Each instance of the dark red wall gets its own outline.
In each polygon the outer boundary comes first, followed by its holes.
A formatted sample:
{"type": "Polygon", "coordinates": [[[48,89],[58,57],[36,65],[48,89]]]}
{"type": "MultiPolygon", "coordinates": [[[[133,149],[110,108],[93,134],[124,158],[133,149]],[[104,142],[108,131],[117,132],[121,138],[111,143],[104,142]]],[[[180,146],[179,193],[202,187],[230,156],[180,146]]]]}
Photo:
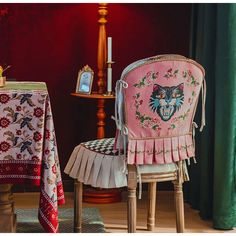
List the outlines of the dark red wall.
{"type": "MultiPolygon", "coordinates": [[[[78,70],[88,63],[96,73],[97,66],[98,12],[97,14],[98,4],[0,4],[0,62],[12,65],[11,69],[7,72],[7,77],[12,77],[20,81],[43,81],[47,83],[52,105],[62,172],[73,148],[79,143],[96,137],[96,102],[75,98],[70,95],[75,89],[78,70]]],[[[108,13],[107,36],[113,36],[113,58],[115,62],[113,69],[113,88],[123,69],[130,63],[138,59],[165,53],[176,53],[188,56],[191,4],[108,4],[108,13]]],[[[106,107],[107,113],[107,136],[113,136],[115,129],[114,123],[109,119],[113,112],[113,103],[109,102],[106,107]]],[[[69,179],[64,174],[63,179],[69,179]]]]}

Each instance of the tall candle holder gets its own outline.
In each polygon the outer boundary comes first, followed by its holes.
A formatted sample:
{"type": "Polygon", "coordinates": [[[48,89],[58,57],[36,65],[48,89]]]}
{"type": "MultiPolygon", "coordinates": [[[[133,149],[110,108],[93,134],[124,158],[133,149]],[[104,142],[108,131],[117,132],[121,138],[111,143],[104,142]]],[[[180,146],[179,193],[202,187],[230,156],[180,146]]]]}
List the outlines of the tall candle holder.
{"type": "MultiPolygon", "coordinates": [[[[112,64],[114,63],[112,60],[112,38],[110,37],[106,38],[106,27],[108,11],[106,3],[100,3],[98,11],[99,15],[99,27],[98,50],[98,71],[97,76],[98,80],[97,83],[98,91],[90,94],[72,93],[70,94],[73,96],[90,99],[98,99],[97,112],[97,116],[98,120],[97,125],[97,138],[101,139],[105,138],[105,120],[106,116],[105,109],[105,101],[110,101],[115,99],[115,94],[112,90],[112,64]],[[107,72],[110,74],[109,77],[110,78],[109,91],[106,87],[108,80],[106,82],[106,77],[107,72]]],[[[83,193],[83,201],[90,203],[112,203],[121,201],[121,193],[120,189],[102,189],[86,188],[83,193]]]]}
{"type": "Polygon", "coordinates": [[[107,91],[106,95],[110,96],[111,94],[112,96],[112,64],[116,63],[113,61],[108,61],[107,64],[107,91]]]}

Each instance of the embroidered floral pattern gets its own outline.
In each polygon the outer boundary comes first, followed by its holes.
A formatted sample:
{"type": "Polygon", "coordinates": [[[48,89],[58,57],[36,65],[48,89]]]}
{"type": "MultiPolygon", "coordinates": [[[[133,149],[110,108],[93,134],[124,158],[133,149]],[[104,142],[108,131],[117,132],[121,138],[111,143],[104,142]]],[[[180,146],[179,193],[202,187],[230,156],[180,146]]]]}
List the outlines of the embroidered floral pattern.
{"type": "Polygon", "coordinates": [[[172,122],[169,128],[167,129],[175,129],[180,123],[181,122],[186,120],[186,119],[189,115],[190,109],[188,109],[185,113],[177,117],[173,118],[172,122]]]}
{"type": "Polygon", "coordinates": [[[4,141],[0,143],[0,152],[7,152],[9,150],[11,146],[8,142],[4,141]]]}
{"type": "Polygon", "coordinates": [[[37,131],[33,133],[35,134],[34,135],[33,138],[35,142],[37,142],[41,140],[42,139],[42,135],[37,131]]]}
{"type": "Polygon", "coordinates": [[[141,125],[143,126],[141,127],[150,128],[154,130],[160,130],[159,124],[160,126],[160,124],[156,122],[160,122],[155,118],[152,118],[146,115],[141,115],[141,113],[137,111],[136,114],[136,119],[138,119],[139,120],[141,125]]]}
{"type": "Polygon", "coordinates": [[[190,107],[191,107],[196,96],[196,92],[194,90],[196,86],[199,86],[199,82],[196,80],[191,71],[192,70],[185,70],[187,71],[182,71],[182,77],[186,79],[186,83],[184,83],[188,86],[191,86],[193,89],[191,95],[192,96],[188,98],[187,103],[189,104],[189,108],[185,113],[180,115],[180,116],[173,118],[169,128],[171,131],[171,129],[175,129],[180,123],[181,122],[186,120],[186,119],[189,115],[190,111],[190,107]]]}
{"type": "Polygon", "coordinates": [[[193,144],[190,145],[186,145],[178,147],[180,148],[173,149],[161,150],[157,151],[153,151],[147,150],[140,151],[134,150],[136,151],[131,150],[127,150],[131,153],[136,153],[138,154],[143,153],[147,153],[149,155],[153,155],[153,154],[157,155],[162,154],[172,153],[176,151],[188,150],[186,149],[193,147],[193,144]]]}
{"type": "MultiPolygon", "coordinates": [[[[136,119],[139,120],[141,127],[148,128],[150,128],[154,130],[159,130],[160,121],[157,118],[153,118],[144,114],[141,114],[140,110],[139,112],[140,105],[141,107],[144,101],[141,99],[140,98],[140,93],[137,93],[133,96],[134,100],[134,105],[136,109],[135,116],[136,114],[136,119]]],[[[156,80],[158,76],[158,72],[152,72],[150,71],[137,83],[132,86],[139,88],[143,88],[152,85],[155,80],[156,80]]]]}
{"type": "Polygon", "coordinates": [[[138,83],[134,84],[134,87],[140,88],[148,86],[150,86],[154,80],[156,80],[158,76],[158,72],[151,72],[151,71],[147,73],[138,83]]]}
{"type": "Polygon", "coordinates": [[[34,116],[39,118],[40,117],[43,115],[43,110],[40,108],[38,107],[34,109],[34,116]]]}
{"type": "Polygon", "coordinates": [[[9,101],[10,97],[8,94],[0,94],[0,103],[5,104],[9,101]]]}
{"type": "Polygon", "coordinates": [[[0,118],[0,127],[5,128],[9,126],[10,122],[10,120],[4,117],[2,118],[0,118]]]}
{"type": "Polygon", "coordinates": [[[182,72],[183,77],[187,79],[187,84],[191,86],[194,86],[195,87],[199,85],[199,82],[197,82],[194,76],[193,76],[191,71],[189,70],[185,71],[182,72]]]}
{"type": "Polygon", "coordinates": [[[64,195],[62,186],[55,134],[53,123],[49,98],[46,90],[42,90],[29,93],[20,90],[18,91],[12,90],[0,95],[0,138],[0,163],[2,160],[0,171],[0,180],[8,181],[10,183],[24,183],[26,180],[35,185],[41,185],[39,220],[46,232],[58,232],[58,204],[64,203],[64,195]],[[53,212],[54,219],[50,218],[53,212]]]}
{"type": "Polygon", "coordinates": [[[174,70],[172,68],[168,69],[165,75],[163,76],[168,79],[171,78],[176,78],[179,70],[178,69],[174,70]]]}
{"type": "Polygon", "coordinates": [[[40,161],[40,158],[38,156],[34,156],[33,155],[32,160],[36,161],[40,161]]]}
{"type": "Polygon", "coordinates": [[[153,118],[144,114],[141,114],[139,110],[140,106],[143,104],[143,100],[140,100],[140,93],[137,93],[137,94],[133,96],[135,104],[136,112],[135,111],[136,118],[140,123],[142,127],[146,128],[150,128],[154,130],[158,130],[160,129],[159,124],[160,126],[160,122],[157,118],[153,118]]]}
{"type": "Polygon", "coordinates": [[[50,131],[49,130],[45,130],[45,138],[49,140],[50,138],[50,131]]]}

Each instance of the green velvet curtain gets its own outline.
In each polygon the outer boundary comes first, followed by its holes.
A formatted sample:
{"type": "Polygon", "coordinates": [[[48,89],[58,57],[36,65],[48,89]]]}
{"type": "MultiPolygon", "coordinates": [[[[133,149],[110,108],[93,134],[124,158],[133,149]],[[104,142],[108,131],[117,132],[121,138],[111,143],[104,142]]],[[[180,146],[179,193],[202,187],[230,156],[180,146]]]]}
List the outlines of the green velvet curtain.
{"type": "MultiPolygon", "coordinates": [[[[236,4],[193,4],[192,13],[192,29],[190,51],[190,56],[203,65],[206,71],[207,92],[206,109],[206,126],[202,133],[198,133],[196,137],[196,155],[198,163],[189,165],[190,177],[190,182],[185,184],[185,197],[190,203],[192,207],[200,210],[200,214],[203,219],[213,219],[213,227],[219,229],[231,229],[236,226],[236,4]]],[[[196,116],[196,120],[200,125],[200,117],[201,109],[198,109],[196,116]]]]}

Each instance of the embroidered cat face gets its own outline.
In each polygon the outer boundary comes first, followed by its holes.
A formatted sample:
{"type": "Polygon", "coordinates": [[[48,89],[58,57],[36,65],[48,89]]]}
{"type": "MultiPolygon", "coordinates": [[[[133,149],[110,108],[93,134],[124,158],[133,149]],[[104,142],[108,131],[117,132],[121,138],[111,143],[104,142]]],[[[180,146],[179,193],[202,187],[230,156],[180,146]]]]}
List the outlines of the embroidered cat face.
{"type": "Polygon", "coordinates": [[[154,84],[153,91],[149,101],[149,105],[152,111],[157,113],[161,118],[163,121],[167,121],[173,116],[175,112],[179,110],[183,103],[184,99],[184,95],[183,91],[184,87],[184,83],[178,84],[180,85],[169,87],[163,87],[157,84],[154,84]]]}

